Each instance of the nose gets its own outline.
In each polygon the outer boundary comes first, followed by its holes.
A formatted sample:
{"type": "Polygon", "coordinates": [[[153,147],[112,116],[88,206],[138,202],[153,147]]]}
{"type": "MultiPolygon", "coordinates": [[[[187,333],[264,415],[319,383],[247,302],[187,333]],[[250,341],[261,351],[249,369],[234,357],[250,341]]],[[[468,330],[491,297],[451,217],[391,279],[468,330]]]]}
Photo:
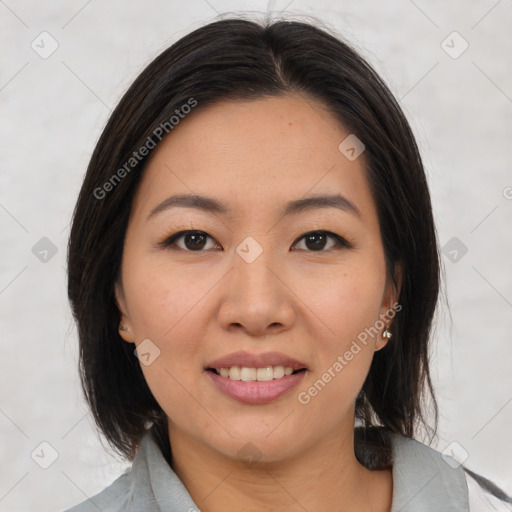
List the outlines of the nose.
{"type": "Polygon", "coordinates": [[[247,261],[237,253],[233,254],[233,268],[226,277],[223,290],[220,307],[218,311],[218,320],[223,329],[231,331],[240,330],[251,336],[263,336],[267,334],[275,334],[290,329],[295,322],[296,312],[293,302],[294,295],[287,282],[283,266],[270,257],[270,250],[265,250],[252,262],[247,261]]]}

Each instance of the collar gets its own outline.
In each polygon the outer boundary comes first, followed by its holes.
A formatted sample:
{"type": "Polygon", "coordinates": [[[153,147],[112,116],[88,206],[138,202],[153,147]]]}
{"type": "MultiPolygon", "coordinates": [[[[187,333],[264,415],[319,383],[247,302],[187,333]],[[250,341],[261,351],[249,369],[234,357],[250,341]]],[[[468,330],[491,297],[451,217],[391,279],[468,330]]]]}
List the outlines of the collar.
{"type": "Polygon", "coordinates": [[[393,496],[391,512],[427,512],[431,511],[442,512],[469,512],[469,501],[467,485],[463,468],[454,459],[443,454],[424,444],[396,433],[390,433],[393,452],[393,496]]]}
{"type": "MultiPolygon", "coordinates": [[[[419,442],[396,433],[390,433],[393,452],[393,495],[391,512],[469,512],[468,490],[463,469],[459,466],[455,467],[454,460],[419,442]]],[[[131,468],[120,478],[124,480],[124,488],[129,478],[129,491],[124,490],[125,499],[122,508],[118,509],[127,512],[198,512],[199,510],[185,487],[163,456],[148,430],[143,437],[131,468]]]]}

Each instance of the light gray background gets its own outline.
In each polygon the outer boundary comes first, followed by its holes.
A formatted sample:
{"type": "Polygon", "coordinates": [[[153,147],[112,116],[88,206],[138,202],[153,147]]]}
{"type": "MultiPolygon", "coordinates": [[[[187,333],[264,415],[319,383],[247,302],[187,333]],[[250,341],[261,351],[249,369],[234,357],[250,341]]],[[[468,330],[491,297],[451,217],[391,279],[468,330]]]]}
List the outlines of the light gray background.
{"type": "MultiPolygon", "coordinates": [[[[127,465],[104,450],[81,396],[77,371],[77,339],[66,297],[65,257],[70,217],[91,151],[111,111],[127,87],[149,61],[178,38],[227,11],[282,10],[294,15],[317,15],[358,47],[385,79],[399,100],[415,131],[428,173],[441,245],[456,237],[469,249],[456,263],[445,257],[447,294],[451,307],[452,327],[445,303],[438,323],[434,373],[441,409],[439,450],[453,442],[455,456],[468,452],[467,466],[488,476],[512,494],[512,444],[510,437],[512,418],[512,299],[511,237],[512,199],[511,146],[512,134],[512,1],[504,0],[434,2],[402,0],[381,1],[253,2],[214,0],[132,2],[85,0],[47,2],[0,0],[2,64],[0,78],[2,184],[0,194],[1,248],[0,298],[2,334],[0,346],[0,510],[13,512],[33,510],[58,511],[83,500],[108,485],[127,465]],[[59,458],[47,469],[42,469],[30,456],[43,440],[51,444],[59,458]],[[453,59],[440,45],[455,30],[470,44],[467,51],[453,59]],[[50,238],[58,252],[44,263],[31,250],[42,237],[50,238]],[[60,47],[45,60],[30,45],[50,48],[48,38],[41,43],[42,31],[48,31],[60,47]]],[[[37,462],[50,462],[51,450],[43,445],[34,452],[37,462]]],[[[452,54],[462,48],[462,41],[452,37],[446,41],[452,54]]]]}

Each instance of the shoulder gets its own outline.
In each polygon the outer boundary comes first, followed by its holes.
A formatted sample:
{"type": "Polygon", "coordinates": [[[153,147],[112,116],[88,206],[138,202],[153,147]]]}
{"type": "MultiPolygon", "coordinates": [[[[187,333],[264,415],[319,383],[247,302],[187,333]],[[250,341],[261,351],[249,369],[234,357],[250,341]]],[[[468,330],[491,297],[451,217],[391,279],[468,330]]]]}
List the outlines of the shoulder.
{"type": "Polygon", "coordinates": [[[393,505],[392,512],[400,510],[425,510],[470,512],[469,505],[468,487],[463,469],[458,462],[427,445],[415,440],[392,432],[391,437],[393,456],[393,505]]]}
{"type": "Polygon", "coordinates": [[[110,485],[97,494],[69,509],[63,512],[98,512],[99,509],[103,512],[120,512],[124,510],[130,497],[131,483],[131,468],[129,468],[110,485]]]}
{"type": "Polygon", "coordinates": [[[452,457],[416,440],[408,438],[399,434],[391,433],[391,439],[393,454],[393,505],[392,512],[403,510],[430,510],[433,505],[436,511],[484,512],[499,511],[508,511],[512,510],[502,501],[483,488],[478,481],[465,471],[463,466],[452,457]]]}
{"type": "Polygon", "coordinates": [[[160,512],[164,504],[167,510],[198,510],[184,485],[163,456],[157,444],[148,430],[142,438],[131,466],[116,480],[101,492],[64,512],[160,512]]]}

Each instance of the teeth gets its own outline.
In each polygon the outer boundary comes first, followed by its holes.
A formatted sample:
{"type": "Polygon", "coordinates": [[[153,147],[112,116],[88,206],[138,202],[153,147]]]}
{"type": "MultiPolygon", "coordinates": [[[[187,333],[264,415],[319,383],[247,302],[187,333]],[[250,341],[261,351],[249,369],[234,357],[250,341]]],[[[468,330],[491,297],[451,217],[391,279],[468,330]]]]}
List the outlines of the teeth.
{"type": "Polygon", "coordinates": [[[282,378],[285,374],[285,370],[283,366],[276,366],[274,367],[273,368],[273,378],[278,379],[278,378],[282,378]]]}
{"type": "Polygon", "coordinates": [[[268,366],[260,368],[255,368],[232,366],[233,367],[216,369],[220,376],[233,380],[250,381],[270,381],[274,379],[279,379],[285,376],[291,375],[293,371],[292,367],[276,366],[268,366]]]}
{"type": "Polygon", "coordinates": [[[240,380],[245,381],[253,381],[257,380],[257,370],[254,368],[250,368],[242,367],[240,371],[240,380]]]}
{"type": "Polygon", "coordinates": [[[229,378],[233,380],[241,380],[241,372],[240,367],[236,366],[232,366],[228,371],[229,371],[229,378]]]}
{"type": "Polygon", "coordinates": [[[259,381],[268,381],[273,380],[273,367],[271,366],[270,366],[262,368],[258,368],[256,374],[256,380],[259,381]]]}

